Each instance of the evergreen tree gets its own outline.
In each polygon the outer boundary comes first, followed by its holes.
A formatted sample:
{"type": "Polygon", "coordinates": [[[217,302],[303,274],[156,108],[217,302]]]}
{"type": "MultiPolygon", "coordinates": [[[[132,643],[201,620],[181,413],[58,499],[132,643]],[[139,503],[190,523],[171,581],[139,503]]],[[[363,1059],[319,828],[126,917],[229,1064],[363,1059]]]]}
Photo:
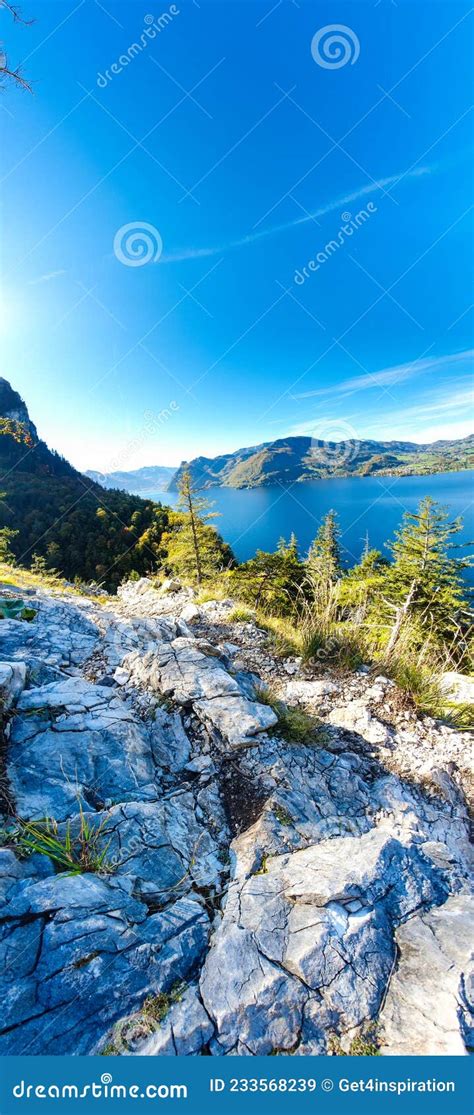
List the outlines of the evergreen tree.
{"type": "Polygon", "coordinates": [[[204,580],[216,575],[225,565],[233,564],[233,556],[231,550],[222,540],[210,521],[217,517],[217,513],[210,510],[211,505],[193,485],[190,470],[185,470],[181,476],[179,486],[178,515],[173,518],[177,529],[167,537],[167,563],[174,572],[200,586],[204,580]]]}
{"type": "Polygon", "coordinates": [[[366,539],[360,562],[348,570],[343,576],[339,586],[338,602],[345,608],[355,607],[357,610],[354,616],[350,611],[347,618],[357,618],[359,621],[363,619],[373,601],[383,589],[389,564],[388,559],[383,556],[380,551],[368,548],[369,544],[366,539]]]}
{"type": "Polygon", "coordinates": [[[334,582],[339,578],[341,571],[341,565],[339,539],[340,533],[337,521],[337,513],[331,509],[324,518],[308,553],[307,566],[309,574],[316,580],[322,579],[334,582]]]}
{"type": "Polygon", "coordinates": [[[35,575],[46,576],[49,572],[48,564],[44,556],[34,552],[32,556],[30,568],[35,575]]]}
{"type": "Polygon", "coordinates": [[[280,540],[275,553],[257,550],[255,557],[240,565],[233,571],[230,586],[240,600],[257,608],[281,615],[288,615],[292,613],[302,584],[304,567],[298,557],[296,537],[292,535],[289,545],[284,539],[280,540]]]}
{"type": "Polygon", "coordinates": [[[13,539],[18,533],[18,531],[7,527],[0,528],[0,561],[10,564],[14,564],[15,558],[11,548],[11,543],[13,539]]]}
{"type": "Polygon", "coordinates": [[[461,547],[450,540],[462,529],[461,519],[449,521],[446,511],[428,496],[420,503],[417,513],[406,513],[401,527],[389,547],[394,561],[388,568],[382,601],[393,617],[387,653],[393,651],[406,621],[410,621],[423,634],[429,634],[441,641],[447,642],[467,628],[468,604],[462,573],[471,563],[468,559],[452,555],[451,551],[461,547]]]}
{"type": "Polygon", "coordinates": [[[293,531],[290,536],[289,543],[283,536],[279,539],[276,552],[283,557],[287,557],[291,561],[298,561],[298,545],[296,536],[293,531]]]}
{"type": "Polygon", "coordinates": [[[310,591],[318,611],[323,611],[329,608],[334,598],[334,587],[341,577],[341,562],[339,540],[340,533],[337,521],[337,513],[331,509],[324,518],[309,551],[306,565],[307,575],[310,591]]]}

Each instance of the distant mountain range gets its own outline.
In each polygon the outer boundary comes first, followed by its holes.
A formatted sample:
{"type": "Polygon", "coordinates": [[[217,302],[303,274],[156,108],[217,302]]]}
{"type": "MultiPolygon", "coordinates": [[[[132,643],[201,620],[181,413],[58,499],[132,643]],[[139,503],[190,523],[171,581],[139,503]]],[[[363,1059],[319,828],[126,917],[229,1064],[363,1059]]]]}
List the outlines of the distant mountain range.
{"type": "Polygon", "coordinates": [[[330,443],[307,437],[288,437],[211,458],[201,456],[180,465],[178,469],[161,466],[152,466],[129,472],[116,472],[105,475],[90,471],[85,475],[109,488],[121,488],[134,494],[149,495],[177,490],[184,469],[189,467],[194,485],[206,488],[212,487],[249,488],[278,484],[287,485],[304,481],[337,477],[379,475],[420,475],[474,468],[474,434],[459,440],[442,440],[424,445],[402,441],[356,440],[330,443]]]}
{"type": "Polygon", "coordinates": [[[145,496],[166,490],[176,472],[176,467],[160,466],[150,466],[141,468],[131,472],[119,471],[108,473],[102,473],[92,470],[86,471],[85,475],[108,490],[119,488],[140,495],[145,496]]]}

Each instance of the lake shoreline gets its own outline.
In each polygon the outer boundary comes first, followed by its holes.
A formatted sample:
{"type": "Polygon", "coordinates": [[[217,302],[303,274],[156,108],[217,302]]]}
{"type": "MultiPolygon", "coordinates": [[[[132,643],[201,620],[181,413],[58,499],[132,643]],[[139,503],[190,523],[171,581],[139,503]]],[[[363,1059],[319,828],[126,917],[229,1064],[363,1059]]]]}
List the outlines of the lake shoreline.
{"type": "MultiPolygon", "coordinates": [[[[218,531],[233,550],[239,561],[249,560],[258,549],[274,552],[280,538],[295,533],[301,558],[306,555],[324,515],[333,508],[337,513],[340,527],[344,564],[349,566],[358,563],[368,535],[369,545],[388,555],[387,545],[399,527],[405,512],[416,512],[419,502],[428,495],[446,509],[451,519],[463,517],[463,529],[459,536],[459,542],[470,542],[474,536],[473,493],[473,469],[415,476],[361,477],[331,478],[330,484],[314,480],[287,486],[276,485],[245,489],[223,487],[207,488],[203,494],[220,517],[215,520],[218,531]]],[[[147,496],[175,508],[178,501],[178,492],[155,492],[147,496]]],[[[468,571],[468,579],[474,580],[474,571],[468,571]]]]}

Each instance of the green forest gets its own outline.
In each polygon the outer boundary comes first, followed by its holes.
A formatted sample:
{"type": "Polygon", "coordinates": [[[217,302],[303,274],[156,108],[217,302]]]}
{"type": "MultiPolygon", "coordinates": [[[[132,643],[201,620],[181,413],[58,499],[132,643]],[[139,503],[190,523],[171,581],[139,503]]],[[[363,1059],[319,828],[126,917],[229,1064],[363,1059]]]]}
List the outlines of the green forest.
{"type": "Polygon", "coordinates": [[[106,491],[73,468],[67,461],[34,437],[27,422],[5,418],[0,420],[0,525],[2,529],[3,557],[12,554],[17,562],[29,569],[39,558],[47,569],[59,571],[69,581],[97,582],[111,592],[134,571],[142,576],[157,567],[160,538],[167,523],[167,511],[158,504],[120,491],[106,491]]]}

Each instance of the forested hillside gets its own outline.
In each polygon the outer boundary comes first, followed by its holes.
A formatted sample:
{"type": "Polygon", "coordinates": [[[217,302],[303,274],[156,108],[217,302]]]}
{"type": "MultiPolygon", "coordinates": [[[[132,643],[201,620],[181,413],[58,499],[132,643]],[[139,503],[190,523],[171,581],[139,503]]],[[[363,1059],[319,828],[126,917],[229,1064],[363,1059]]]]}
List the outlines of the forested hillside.
{"type": "Polygon", "coordinates": [[[283,438],[270,443],[244,449],[212,459],[200,457],[181,465],[169,485],[169,489],[178,489],[184,468],[189,468],[193,483],[208,487],[219,486],[237,488],[249,488],[277,484],[289,485],[298,482],[336,477],[377,475],[420,475],[474,468],[474,436],[470,436],[454,441],[439,441],[426,445],[397,441],[350,440],[336,442],[301,436],[283,438]]]}
{"type": "Polygon", "coordinates": [[[106,491],[99,485],[77,471],[62,457],[53,451],[39,438],[23,401],[6,380],[0,379],[0,527],[8,530],[6,543],[17,560],[28,567],[38,557],[45,559],[48,567],[60,570],[68,579],[95,580],[113,590],[132,570],[142,575],[156,567],[160,539],[167,522],[167,512],[159,505],[121,491],[106,491]]]}

